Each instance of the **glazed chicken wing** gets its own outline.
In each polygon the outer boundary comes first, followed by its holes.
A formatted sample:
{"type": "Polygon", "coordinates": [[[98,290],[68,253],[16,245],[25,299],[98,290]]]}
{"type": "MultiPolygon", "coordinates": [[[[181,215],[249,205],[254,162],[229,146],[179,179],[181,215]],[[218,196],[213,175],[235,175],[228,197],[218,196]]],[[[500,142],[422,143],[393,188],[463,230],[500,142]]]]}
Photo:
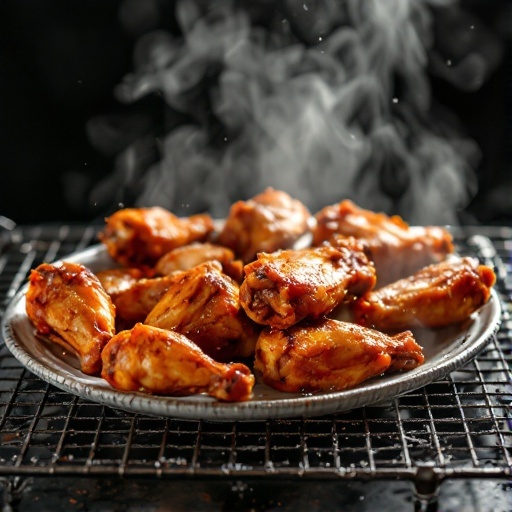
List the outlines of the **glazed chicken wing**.
{"type": "Polygon", "coordinates": [[[187,218],[180,218],[160,207],[152,207],[148,208],[127,208],[117,211],[106,220],[105,228],[98,236],[106,247],[111,257],[125,267],[154,266],[161,256],[173,249],[195,241],[204,241],[213,230],[213,221],[209,215],[205,214],[194,215],[187,218]]]}
{"type": "Polygon", "coordinates": [[[104,291],[97,277],[85,267],[79,264],[68,262],[54,264],[44,263],[32,270],[29,279],[29,285],[26,295],[26,312],[39,333],[67,348],[73,350],[79,359],[82,371],[87,374],[95,374],[101,370],[101,350],[113,335],[115,326],[115,309],[108,294],[104,291]]]}
{"type": "Polygon", "coordinates": [[[240,306],[239,295],[239,286],[233,280],[223,273],[219,262],[214,261],[201,264],[187,271],[180,272],[169,277],[172,281],[168,290],[147,316],[145,324],[166,329],[172,329],[185,335],[198,345],[204,352],[218,361],[229,361],[236,358],[243,358],[252,356],[259,331],[240,306]]]}
{"type": "Polygon", "coordinates": [[[299,238],[309,231],[312,217],[308,209],[299,201],[292,198],[285,192],[268,188],[263,192],[246,201],[239,201],[233,204],[219,237],[218,242],[223,245],[232,249],[238,257],[246,263],[255,259],[257,252],[271,252],[292,247],[299,238]]]}
{"type": "Polygon", "coordinates": [[[144,277],[144,273],[138,269],[129,268],[103,270],[96,274],[106,292],[109,294],[116,309],[116,331],[132,328],[137,322],[143,322],[152,309],[166,292],[173,281],[172,276],[165,276],[149,278],[144,277]]]}
{"type": "Polygon", "coordinates": [[[496,279],[493,269],[481,264],[473,258],[465,257],[453,261],[449,260],[428,266],[413,275],[374,291],[354,301],[351,305],[353,320],[358,323],[384,331],[395,331],[417,327],[437,328],[464,321],[489,300],[491,289],[496,279]]]}
{"type": "Polygon", "coordinates": [[[351,388],[370,378],[386,372],[401,370],[410,370],[422,364],[424,360],[422,349],[409,331],[391,337],[377,331],[350,323],[329,319],[325,319],[318,323],[297,325],[285,330],[267,328],[262,331],[257,343],[255,361],[255,369],[260,372],[266,384],[280,391],[293,392],[337,391],[351,388]]]}
{"type": "Polygon", "coordinates": [[[257,260],[245,266],[245,278],[240,288],[240,301],[248,316],[257,323],[283,329],[289,327],[303,319],[315,319],[328,314],[349,295],[361,295],[372,289],[375,283],[375,270],[373,264],[368,259],[361,244],[354,239],[350,238],[345,240],[336,247],[328,245],[309,249],[280,251],[272,254],[260,253],[257,260]]]}
{"type": "Polygon", "coordinates": [[[352,236],[359,239],[364,239],[370,250],[376,269],[378,288],[407,276],[427,265],[442,261],[454,250],[451,233],[440,227],[434,227],[410,226],[398,216],[389,217],[383,213],[378,213],[357,207],[354,203],[348,200],[344,200],[337,204],[325,207],[315,215],[316,225],[313,231],[313,245],[319,245],[338,236],[352,236]]]}
{"type": "Polygon", "coordinates": [[[204,393],[223,401],[243,401],[250,398],[254,382],[254,377],[248,367],[240,363],[227,364],[216,362],[205,354],[185,336],[176,332],[137,323],[132,329],[120,332],[111,339],[103,351],[102,357],[103,361],[102,377],[117,389],[128,391],[140,391],[162,395],[180,396],[204,393]]]}
{"type": "Polygon", "coordinates": [[[241,260],[235,260],[234,252],[230,249],[219,245],[207,242],[196,242],[175,249],[163,255],[155,265],[154,270],[157,275],[167,275],[180,270],[188,270],[202,263],[215,260],[221,263],[223,271],[237,282],[241,282],[243,275],[243,264],[241,260]]]}

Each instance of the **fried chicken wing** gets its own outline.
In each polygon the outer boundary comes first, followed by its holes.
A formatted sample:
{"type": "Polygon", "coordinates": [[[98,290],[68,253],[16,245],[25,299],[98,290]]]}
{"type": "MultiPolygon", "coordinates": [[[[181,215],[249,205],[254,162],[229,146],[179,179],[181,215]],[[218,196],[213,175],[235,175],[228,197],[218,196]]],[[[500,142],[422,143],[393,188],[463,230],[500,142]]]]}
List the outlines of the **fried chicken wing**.
{"type": "Polygon", "coordinates": [[[176,332],[137,323],[132,329],[123,331],[114,336],[105,347],[102,356],[103,362],[102,377],[117,389],[128,391],[140,391],[162,395],[182,396],[204,393],[223,401],[243,401],[250,398],[255,380],[249,368],[241,363],[228,364],[216,362],[201,351],[197,345],[192,342],[185,336],[176,332]]]}
{"type": "Polygon", "coordinates": [[[352,303],[350,308],[355,322],[384,331],[395,331],[417,327],[438,328],[464,321],[489,300],[491,289],[495,282],[496,277],[492,268],[479,264],[475,258],[466,257],[451,261],[447,261],[425,267],[412,276],[403,279],[379,289],[370,292],[365,296],[359,298],[352,303]]]}
{"type": "Polygon", "coordinates": [[[218,243],[232,249],[238,257],[246,263],[255,259],[257,252],[273,252],[277,250],[290,248],[300,237],[309,231],[311,222],[313,218],[308,209],[299,201],[291,197],[285,192],[268,188],[263,192],[246,201],[237,201],[232,205],[228,216],[218,238],[218,243]]]}
{"type": "Polygon", "coordinates": [[[222,265],[223,272],[230,276],[237,282],[241,282],[243,275],[243,264],[241,260],[235,260],[234,252],[229,248],[219,245],[207,242],[195,242],[175,249],[163,255],[155,265],[154,270],[157,275],[167,275],[179,270],[188,270],[199,264],[209,261],[219,261],[222,265]]]}
{"type": "Polygon", "coordinates": [[[410,226],[398,216],[389,216],[360,208],[348,199],[336,204],[327,206],[315,214],[316,224],[313,230],[313,245],[319,245],[325,241],[336,240],[337,236],[352,236],[359,239],[364,239],[370,249],[376,269],[377,279],[377,287],[383,286],[402,278],[408,276],[426,265],[443,261],[450,254],[454,251],[452,236],[447,230],[440,227],[428,226],[410,226]]]}
{"type": "Polygon", "coordinates": [[[149,278],[145,277],[145,273],[139,269],[129,268],[103,270],[96,274],[106,292],[109,294],[116,309],[116,331],[132,328],[137,322],[143,322],[147,316],[168,289],[173,280],[171,276],[162,276],[149,278]]]}
{"type": "Polygon", "coordinates": [[[193,215],[187,218],[180,218],[160,207],[150,207],[148,208],[127,208],[119,210],[106,219],[106,224],[99,236],[100,241],[105,245],[110,255],[114,260],[127,267],[154,266],[160,257],[171,250],[195,241],[204,241],[214,228],[213,220],[208,214],[193,215]]]}
{"type": "Polygon", "coordinates": [[[407,331],[392,337],[377,331],[350,323],[329,319],[325,319],[317,323],[297,325],[285,330],[267,328],[262,331],[257,343],[255,357],[255,370],[261,372],[264,382],[275,389],[285,392],[295,392],[336,391],[352,388],[372,377],[388,372],[401,370],[408,371],[422,364],[424,360],[422,349],[416,342],[411,332],[407,331]]]}
{"type": "Polygon", "coordinates": [[[185,335],[198,345],[204,352],[218,361],[228,361],[252,356],[259,330],[247,316],[240,305],[238,284],[222,272],[220,262],[214,261],[201,264],[187,271],[183,271],[170,276],[171,282],[168,290],[147,316],[145,324],[166,329],[172,329],[185,335]]]}
{"type": "Polygon", "coordinates": [[[101,350],[113,335],[115,326],[115,309],[109,296],[103,289],[99,280],[91,271],[82,265],[68,262],[54,264],[43,263],[31,271],[28,289],[26,293],[26,313],[39,333],[47,337],[52,341],[74,351],[79,359],[82,371],[87,374],[95,374],[101,370],[101,350]]]}
{"type": "Polygon", "coordinates": [[[303,319],[315,319],[329,313],[349,295],[361,295],[372,289],[375,283],[375,270],[373,264],[368,259],[361,244],[352,238],[347,238],[336,247],[328,245],[309,249],[280,251],[272,254],[260,253],[257,260],[245,266],[245,278],[240,288],[240,301],[248,316],[258,323],[279,328],[287,328],[303,319]]]}

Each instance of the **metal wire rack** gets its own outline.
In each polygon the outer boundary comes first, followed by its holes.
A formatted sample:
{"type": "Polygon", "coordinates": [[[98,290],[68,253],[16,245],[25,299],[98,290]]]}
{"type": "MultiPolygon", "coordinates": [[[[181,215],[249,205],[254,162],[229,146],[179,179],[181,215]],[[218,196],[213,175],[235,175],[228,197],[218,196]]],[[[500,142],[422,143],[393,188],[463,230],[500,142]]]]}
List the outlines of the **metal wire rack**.
{"type": "MultiPolygon", "coordinates": [[[[413,481],[419,495],[432,495],[446,478],[488,478],[510,480],[512,471],[512,228],[480,227],[454,231],[455,239],[459,252],[477,257],[494,268],[498,277],[496,288],[502,303],[502,324],[495,337],[478,357],[444,379],[386,402],[324,417],[244,422],[218,422],[145,416],[121,411],[87,401],[53,387],[33,375],[14,359],[4,345],[0,349],[0,479],[36,476],[90,476],[166,478],[366,479],[400,479],[413,481]]],[[[30,269],[41,262],[54,260],[97,242],[95,226],[51,226],[21,227],[0,234],[0,300],[1,314],[26,279],[30,269]]]]}

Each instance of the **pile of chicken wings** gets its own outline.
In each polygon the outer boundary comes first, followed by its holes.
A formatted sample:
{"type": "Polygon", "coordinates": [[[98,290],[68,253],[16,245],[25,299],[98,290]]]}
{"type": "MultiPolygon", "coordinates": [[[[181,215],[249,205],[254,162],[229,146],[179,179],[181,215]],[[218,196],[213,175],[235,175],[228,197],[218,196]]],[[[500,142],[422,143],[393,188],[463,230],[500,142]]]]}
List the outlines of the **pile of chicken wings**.
{"type": "Polygon", "coordinates": [[[488,301],[496,278],[493,270],[472,258],[455,256],[451,234],[444,228],[411,226],[398,217],[366,210],[347,199],[314,213],[283,191],[270,188],[248,200],[235,202],[221,225],[205,213],[182,218],[160,207],[120,209],[107,219],[99,237],[115,264],[111,268],[94,273],[82,264],[69,262],[43,263],[31,271],[26,298],[26,311],[38,334],[73,351],[84,374],[100,375],[116,389],[177,396],[205,393],[221,401],[243,401],[251,398],[257,374],[265,384],[280,391],[294,393],[340,391],[386,373],[411,370],[424,363],[424,354],[413,333],[418,328],[436,329],[465,321],[488,301]]]}

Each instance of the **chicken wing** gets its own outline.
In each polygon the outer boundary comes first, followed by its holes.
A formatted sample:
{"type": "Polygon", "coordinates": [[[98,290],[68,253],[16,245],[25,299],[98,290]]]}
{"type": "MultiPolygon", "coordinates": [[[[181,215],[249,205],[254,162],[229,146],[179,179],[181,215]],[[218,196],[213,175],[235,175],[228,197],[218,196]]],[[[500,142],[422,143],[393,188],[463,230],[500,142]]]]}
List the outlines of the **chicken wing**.
{"type": "Polygon", "coordinates": [[[314,219],[308,209],[299,201],[290,197],[286,192],[268,188],[263,192],[246,201],[238,201],[232,205],[228,216],[218,239],[218,243],[231,249],[246,263],[255,259],[257,252],[271,252],[292,247],[299,238],[310,230],[310,222],[314,219]]]}
{"type": "Polygon", "coordinates": [[[377,331],[350,323],[329,319],[325,319],[317,323],[306,325],[297,325],[285,330],[267,328],[263,330],[258,340],[255,355],[255,370],[261,372],[263,380],[266,384],[280,391],[289,392],[337,391],[352,388],[372,377],[388,372],[401,370],[408,371],[422,364],[424,360],[422,349],[416,342],[411,332],[403,332],[392,337],[377,331]]]}
{"type": "Polygon", "coordinates": [[[173,280],[171,276],[166,276],[146,278],[144,273],[139,269],[112,269],[101,271],[96,274],[106,292],[109,294],[116,309],[116,331],[132,328],[137,322],[143,322],[147,316],[168,289],[173,280]]]}
{"type": "Polygon", "coordinates": [[[230,278],[222,273],[220,262],[214,261],[201,264],[191,269],[170,276],[171,282],[168,290],[147,316],[145,324],[166,329],[172,329],[185,335],[198,345],[204,352],[218,361],[228,361],[238,358],[245,358],[253,355],[259,330],[241,308],[239,298],[239,286],[230,278]]]}
{"type": "Polygon", "coordinates": [[[327,206],[315,214],[316,224],[313,230],[313,245],[318,245],[333,238],[333,235],[350,236],[365,240],[370,250],[376,268],[377,280],[376,286],[380,287],[410,275],[424,266],[442,261],[454,251],[453,243],[451,234],[444,228],[431,226],[410,226],[398,216],[389,217],[383,213],[378,213],[360,208],[348,199],[336,204],[327,206]]]}
{"type": "Polygon", "coordinates": [[[489,300],[491,289],[496,279],[494,271],[485,265],[480,265],[475,258],[465,257],[452,261],[447,261],[425,267],[413,275],[374,291],[369,292],[366,296],[358,298],[350,306],[354,322],[384,331],[397,331],[417,327],[438,328],[464,321],[489,300]]]}
{"type": "Polygon", "coordinates": [[[194,215],[187,218],[180,218],[160,207],[152,207],[148,208],[127,208],[119,210],[106,219],[106,226],[99,235],[99,239],[106,247],[111,257],[122,265],[127,267],[154,266],[161,256],[173,249],[195,241],[204,241],[214,228],[213,221],[209,215],[205,214],[194,215]]]}
{"type": "Polygon", "coordinates": [[[241,363],[228,364],[216,362],[205,354],[185,336],[176,332],[137,323],[132,329],[123,331],[114,336],[104,348],[102,356],[103,364],[102,377],[117,389],[128,391],[140,391],[162,395],[180,396],[204,393],[223,401],[243,401],[250,398],[255,380],[249,368],[241,363]]]}
{"type": "Polygon", "coordinates": [[[245,278],[240,288],[240,301],[248,316],[257,323],[283,329],[289,327],[303,319],[315,319],[328,314],[349,295],[361,295],[372,289],[375,283],[375,270],[373,264],[368,259],[361,244],[352,238],[347,238],[336,247],[328,245],[309,249],[280,251],[272,254],[260,253],[257,260],[245,266],[245,278]]]}
{"type": "Polygon", "coordinates": [[[53,264],[44,263],[31,271],[28,289],[26,293],[26,312],[38,332],[75,353],[79,359],[82,371],[87,374],[95,374],[101,370],[101,352],[106,343],[114,335],[115,321],[115,309],[109,296],[103,289],[97,277],[87,268],[79,264],[68,262],[53,264]]]}
{"type": "Polygon", "coordinates": [[[243,264],[241,260],[235,260],[234,252],[230,249],[219,245],[207,242],[195,242],[175,249],[163,255],[155,265],[154,270],[157,275],[167,275],[179,270],[188,270],[201,263],[214,260],[219,261],[222,265],[223,272],[233,278],[236,282],[241,282],[243,275],[243,264]]]}

